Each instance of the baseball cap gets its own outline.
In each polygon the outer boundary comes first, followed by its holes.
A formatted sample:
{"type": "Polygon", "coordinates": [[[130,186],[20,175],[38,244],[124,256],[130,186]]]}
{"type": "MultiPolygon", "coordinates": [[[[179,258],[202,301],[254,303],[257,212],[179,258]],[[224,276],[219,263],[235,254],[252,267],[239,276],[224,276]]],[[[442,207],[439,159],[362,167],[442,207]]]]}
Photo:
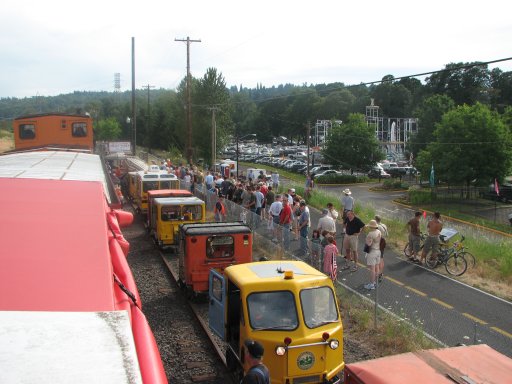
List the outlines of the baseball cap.
{"type": "Polygon", "coordinates": [[[247,339],[244,343],[245,346],[252,357],[256,358],[260,358],[263,356],[264,352],[264,348],[261,343],[257,341],[249,339],[247,339]]]}

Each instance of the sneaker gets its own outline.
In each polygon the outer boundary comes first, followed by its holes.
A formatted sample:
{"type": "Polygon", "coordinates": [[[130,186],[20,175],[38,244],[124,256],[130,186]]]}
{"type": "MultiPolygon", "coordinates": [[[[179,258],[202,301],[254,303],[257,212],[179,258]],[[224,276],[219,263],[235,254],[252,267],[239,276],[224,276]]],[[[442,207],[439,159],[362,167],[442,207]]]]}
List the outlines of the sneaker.
{"type": "Polygon", "coordinates": [[[378,277],[378,282],[381,283],[383,279],[383,275],[381,272],[378,277]]]}
{"type": "Polygon", "coordinates": [[[358,267],[356,266],[352,266],[350,269],[351,272],[354,272],[358,270],[358,267]]]}
{"type": "Polygon", "coordinates": [[[341,267],[341,270],[347,270],[351,267],[349,265],[345,265],[341,267]]]}
{"type": "Polygon", "coordinates": [[[375,288],[375,284],[373,283],[369,283],[365,285],[364,284],[364,288],[368,290],[374,290],[375,288]]]}

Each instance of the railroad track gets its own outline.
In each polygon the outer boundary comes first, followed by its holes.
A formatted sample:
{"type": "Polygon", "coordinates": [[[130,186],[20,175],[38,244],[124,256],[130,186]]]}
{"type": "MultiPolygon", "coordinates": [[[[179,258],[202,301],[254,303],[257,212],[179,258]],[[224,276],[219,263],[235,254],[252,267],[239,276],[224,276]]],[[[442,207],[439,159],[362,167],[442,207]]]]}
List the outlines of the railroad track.
{"type": "Polygon", "coordinates": [[[136,215],[134,223],[123,231],[124,236],[130,243],[131,247],[128,259],[140,293],[143,309],[154,333],[160,352],[169,383],[202,383],[206,384],[235,383],[226,370],[219,343],[215,343],[209,330],[206,318],[208,309],[206,304],[190,302],[179,287],[173,275],[177,270],[169,267],[163,260],[167,257],[171,266],[175,262],[177,268],[177,256],[162,254],[156,247],[152,246],[152,240],[147,236],[141,215],[136,215]]]}

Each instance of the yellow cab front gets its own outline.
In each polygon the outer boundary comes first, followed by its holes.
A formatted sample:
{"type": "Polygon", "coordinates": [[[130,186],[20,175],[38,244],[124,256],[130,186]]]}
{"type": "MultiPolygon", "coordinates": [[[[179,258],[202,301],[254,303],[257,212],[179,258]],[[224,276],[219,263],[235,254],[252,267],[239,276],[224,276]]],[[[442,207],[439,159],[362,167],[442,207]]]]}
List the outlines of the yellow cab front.
{"type": "Polygon", "coordinates": [[[220,337],[227,342],[226,358],[229,369],[241,377],[244,369],[243,343],[247,339],[257,340],[263,344],[265,350],[263,361],[269,369],[272,383],[341,383],[341,372],[344,368],[343,351],[343,328],[333,284],[329,277],[303,262],[297,261],[266,261],[232,266],[225,269],[223,274],[213,270],[210,272],[209,291],[209,320],[211,329],[220,337]]]}
{"type": "Polygon", "coordinates": [[[178,237],[179,225],[186,223],[201,222],[205,222],[205,205],[204,201],[196,197],[175,197],[155,198],[151,209],[155,212],[151,212],[151,231],[157,243],[160,247],[164,247],[177,245],[178,237]]]}

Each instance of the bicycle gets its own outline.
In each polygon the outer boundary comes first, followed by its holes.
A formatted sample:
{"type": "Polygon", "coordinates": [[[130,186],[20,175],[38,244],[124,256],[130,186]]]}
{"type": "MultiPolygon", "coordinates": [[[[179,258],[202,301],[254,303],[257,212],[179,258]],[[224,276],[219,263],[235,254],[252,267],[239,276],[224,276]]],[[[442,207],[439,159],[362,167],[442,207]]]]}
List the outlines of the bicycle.
{"type": "Polygon", "coordinates": [[[468,266],[473,267],[475,267],[476,263],[476,259],[474,255],[466,250],[465,246],[463,244],[463,240],[464,242],[465,238],[462,234],[461,236],[461,240],[453,243],[453,247],[455,248],[455,253],[459,254],[466,259],[468,266]]]}
{"type": "MultiPolygon", "coordinates": [[[[426,234],[424,233],[420,233],[420,251],[417,256],[421,255],[421,252],[424,246],[424,242],[426,238],[426,234]]],[[[403,251],[405,256],[408,258],[411,258],[411,255],[412,253],[409,247],[409,243],[408,242],[405,246],[403,251]]]]}
{"type": "Polygon", "coordinates": [[[442,247],[436,257],[432,257],[431,253],[426,259],[426,264],[428,268],[434,269],[439,265],[444,264],[446,270],[448,274],[455,276],[460,276],[466,272],[467,268],[467,262],[462,253],[457,252],[458,244],[453,243],[455,244],[450,247],[442,247]]]}

